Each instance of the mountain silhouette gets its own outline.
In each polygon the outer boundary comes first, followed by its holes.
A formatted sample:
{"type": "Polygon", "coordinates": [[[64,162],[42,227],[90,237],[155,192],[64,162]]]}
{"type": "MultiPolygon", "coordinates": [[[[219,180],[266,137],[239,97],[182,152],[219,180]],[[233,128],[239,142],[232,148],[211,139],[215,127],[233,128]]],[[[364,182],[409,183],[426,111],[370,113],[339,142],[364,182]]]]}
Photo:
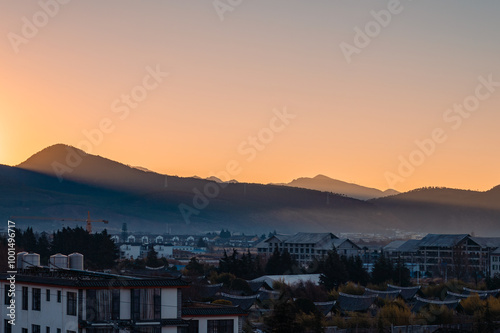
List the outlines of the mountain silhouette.
{"type": "Polygon", "coordinates": [[[330,192],[344,195],[362,200],[365,200],[382,197],[399,194],[398,191],[391,189],[384,191],[338,180],[322,175],[318,175],[310,179],[306,177],[296,179],[285,185],[290,186],[330,192]]]}

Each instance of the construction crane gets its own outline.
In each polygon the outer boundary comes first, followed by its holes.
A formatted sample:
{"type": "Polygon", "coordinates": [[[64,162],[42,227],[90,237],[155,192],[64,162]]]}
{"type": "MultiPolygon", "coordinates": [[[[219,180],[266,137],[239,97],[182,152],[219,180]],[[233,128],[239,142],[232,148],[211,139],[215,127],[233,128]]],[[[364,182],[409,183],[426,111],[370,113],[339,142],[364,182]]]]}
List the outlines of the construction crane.
{"type": "Polygon", "coordinates": [[[48,220],[69,221],[73,221],[86,222],[86,230],[90,235],[92,232],[92,222],[102,222],[106,224],[110,223],[109,222],[108,220],[102,220],[104,219],[96,220],[91,220],[90,217],[90,212],[88,212],[88,216],[87,219],[62,218],[52,217],[29,216],[11,216],[11,219],[29,219],[44,220],[48,220]]]}

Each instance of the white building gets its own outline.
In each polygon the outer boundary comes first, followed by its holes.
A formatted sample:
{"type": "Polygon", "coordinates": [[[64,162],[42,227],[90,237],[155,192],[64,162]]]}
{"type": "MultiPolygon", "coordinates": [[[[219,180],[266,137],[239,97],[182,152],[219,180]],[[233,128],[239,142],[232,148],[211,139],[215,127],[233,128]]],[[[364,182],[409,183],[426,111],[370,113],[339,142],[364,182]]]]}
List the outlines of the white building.
{"type": "Polygon", "coordinates": [[[268,256],[272,255],[275,250],[282,252],[287,251],[298,263],[303,265],[309,263],[315,259],[320,259],[328,254],[328,252],[335,248],[340,255],[353,256],[358,255],[361,249],[354,243],[348,239],[341,239],[330,233],[298,233],[292,236],[284,235],[275,235],[261,242],[256,246],[258,253],[268,256]]]}
{"type": "Polygon", "coordinates": [[[173,256],[173,248],[175,248],[171,245],[154,245],[154,250],[158,253],[157,256],[159,258],[163,258],[161,257],[168,258],[172,258],[173,256]]]}
{"type": "Polygon", "coordinates": [[[0,311],[3,322],[1,331],[5,333],[105,333],[164,333],[209,332],[228,333],[241,332],[243,317],[247,314],[238,307],[214,306],[203,304],[199,306],[191,304],[185,309],[182,305],[182,289],[188,287],[188,283],[181,279],[159,278],[143,278],[113,275],[87,271],[65,269],[56,271],[41,267],[30,270],[26,270],[15,276],[15,298],[9,298],[10,283],[6,274],[0,275],[0,298],[4,303],[0,311]],[[15,325],[10,325],[7,305],[15,299],[15,325]]]}
{"type": "Polygon", "coordinates": [[[142,253],[140,244],[123,244],[121,245],[120,246],[120,258],[123,259],[136,259],[140,257],[141,257],[142,253]]]}

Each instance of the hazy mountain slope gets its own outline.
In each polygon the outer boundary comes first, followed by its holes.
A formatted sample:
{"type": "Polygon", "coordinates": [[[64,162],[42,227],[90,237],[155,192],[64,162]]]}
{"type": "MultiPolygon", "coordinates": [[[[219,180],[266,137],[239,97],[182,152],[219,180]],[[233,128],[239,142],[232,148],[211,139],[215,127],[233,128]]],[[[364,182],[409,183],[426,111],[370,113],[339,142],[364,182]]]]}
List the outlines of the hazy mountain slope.
{"type": "Polygon", "coordinates": [[[362,200],[365,200],[398,194],[398,191],[390,189],[383,192],[377,189],[367,187],[330,178],[323,175],[318,175],[310,179],[306,177],[296,179],[286,185],[288,186],[297,187],[330,192],[341,194],[362,200]]]}

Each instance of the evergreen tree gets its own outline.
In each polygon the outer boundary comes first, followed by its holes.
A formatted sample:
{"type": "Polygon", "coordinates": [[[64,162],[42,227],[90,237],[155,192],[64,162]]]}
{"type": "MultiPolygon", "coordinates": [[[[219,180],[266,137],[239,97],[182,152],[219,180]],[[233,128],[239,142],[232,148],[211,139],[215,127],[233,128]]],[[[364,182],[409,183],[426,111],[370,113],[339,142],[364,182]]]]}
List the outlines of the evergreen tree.
{"type": "Polygon", "coordinates": [[[348,273],[344,264],[341,260],[338,254],[334,248],[324,260],[322,264],[322,272],[320,276],[320,282],[327,290],[336,289],[341,284],[347,282],[348,278],[348,273]]]}
{"type": "Polygon", "coordinates": [[[384,253],[381,253],[378,259],[375,263],[372,271],[371,278],[371,282],[375,284],[380,284],[390,280],[393,278],[393,267],[392,263],[389,259],[385,257],[384,253]]]}

